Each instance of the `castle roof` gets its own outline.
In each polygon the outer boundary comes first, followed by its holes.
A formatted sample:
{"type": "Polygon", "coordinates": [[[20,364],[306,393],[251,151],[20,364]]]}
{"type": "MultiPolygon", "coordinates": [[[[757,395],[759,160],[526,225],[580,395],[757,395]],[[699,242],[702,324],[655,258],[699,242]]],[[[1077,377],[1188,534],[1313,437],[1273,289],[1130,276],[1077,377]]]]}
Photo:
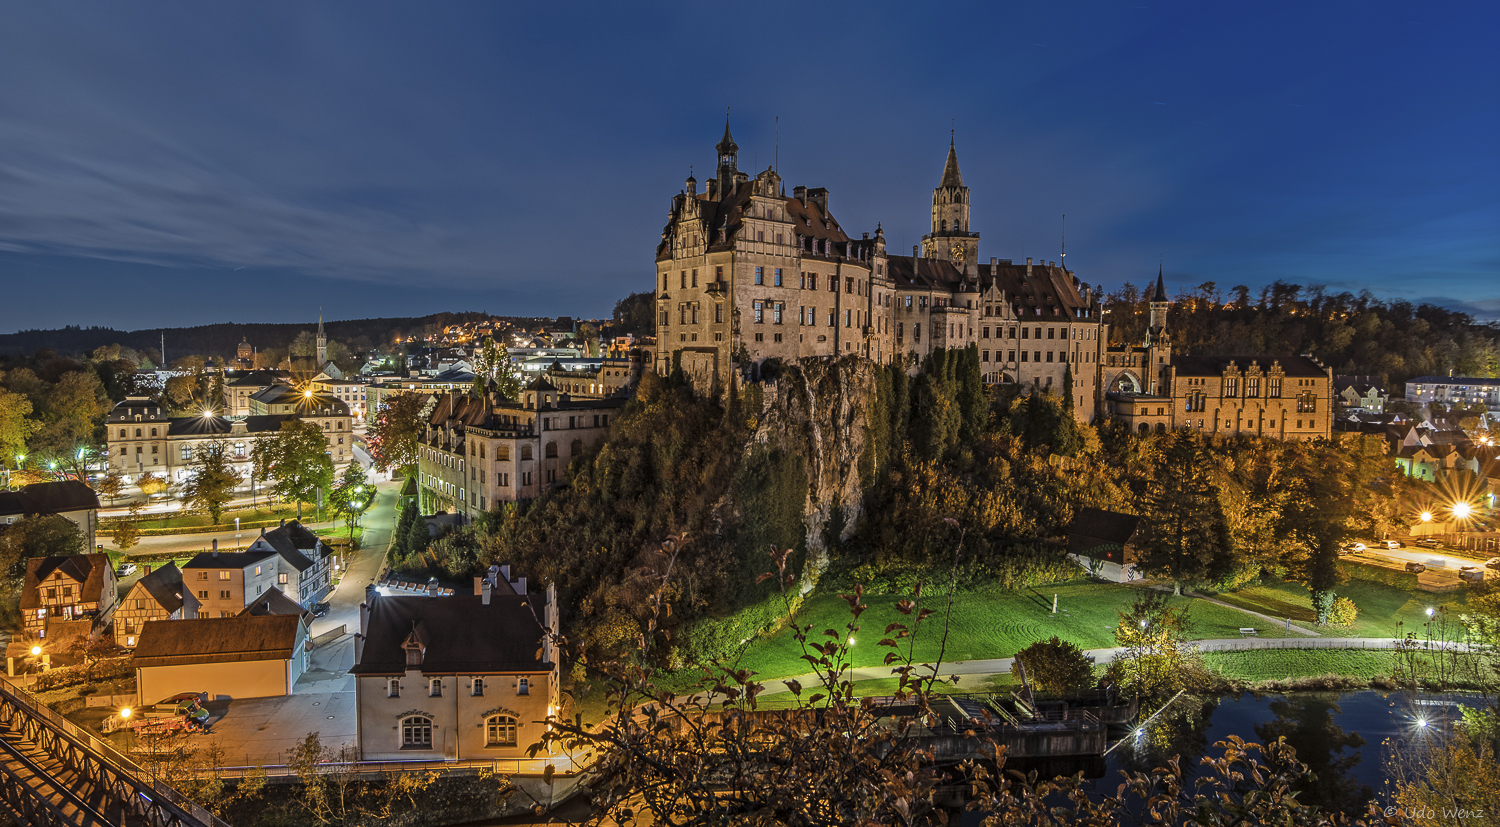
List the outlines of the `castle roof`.
{"type": "Polygon", "coordinates": [[[1216,377],[1224,375],[1231,363],[1240,370],[1248,369],[1252,363],[1257,364],[1262,371],[1267,371],[1274,365],[1279,365],[1284,375],[1291,377],[1327,377],[1327,370],[1312,358],[1305,356],[1246,355],[1236,356],[1195,356],[1174,354],[1171,358],[1172,371],[1179,376],[1204,377],[1216,377]]]}
{"type": "Polygon", "coordinates": [[[956,149],[951,139],[950,146],[939,188],[960,188],[964,187],[956,155],[956,149]]]}

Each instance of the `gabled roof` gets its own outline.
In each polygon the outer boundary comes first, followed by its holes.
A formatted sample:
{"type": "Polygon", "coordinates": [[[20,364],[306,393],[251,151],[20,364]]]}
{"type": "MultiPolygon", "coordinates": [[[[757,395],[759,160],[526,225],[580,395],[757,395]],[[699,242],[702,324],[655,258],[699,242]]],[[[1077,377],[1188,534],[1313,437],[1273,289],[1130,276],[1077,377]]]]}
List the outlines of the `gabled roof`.
{"type": "Polygon", "coordinates": [[[1123,545],[1129,541],[1136,531],[1140,518],[1136,516],[1119,513],[1091,507],[1078,509],[1065,531],[1069,537],[1078,536],[1123,545]]]}
{"type": "Polygon", "coordinates": [[[104,554],[75,555],[29,558],[19,606],[23,609],[41,607],[41,602],[37,587],[60,571],[65,578],[81,583],[80,596],[83,601],[98,601],[104,597],[104,585],[106,576],[111,571],[108,556],[104,554]]]}
{"type": "Polygon", "coordinates": [[[170,613],[180,609],[184,602],[184,589],[182,573],[172,561],[141,578],[137,583],[148,592],[156,602],[170,613]]]}
{"type": "Polygon", "coordinates": [[[301,617],[309,612],[278,588],[272,588],[254,599],[239,615],[244,616],[292,615],[301,617]]]}
{"type": "Polygon", "coordinates": [[[17,491],[0,492],[0,515],[58,514],[100,508],[96,492],[85,484],[76,480],[59,481],[30,484],[17,491]]]}
{"type": "Polygon", "coordinates": [[[369,621],[361,660],[350,671],[355,674],[404,674],[407,668],[403,643],[415,633],[425,646],[421,670],[424,674],[546,672],[553,666],[542,661],[544,601],[540,595],[492,595],[489,604],[484,606],[481,596],[458,594],[446,597],[410,596],[377,596],[370,605],[369,621]]]}
{"type": "Polygon", "coordinates": [[[252,543],[248,551],[258,551],[267,545],[301,572],[313,566],[318,556],[319,541],[316,535],[295,519],[290,522],[265,532],[252,543]]]}
{"type": "Polygon", "coordinates": [[[245,568],[279,555],[275,550],[248,550],[240,552],[201,552],[184,565],[183,569],[212,569],[245,568]]]}
{"type": "Polygon", "coordinates": [[[242,615],[233,617],[184,620],[152,620],[144,623],[130,663],[132,667],[144,667],[245,661],[284,660],[292,658],[305,628],[299,615],[273,615],[255,616],[242,615]]]}

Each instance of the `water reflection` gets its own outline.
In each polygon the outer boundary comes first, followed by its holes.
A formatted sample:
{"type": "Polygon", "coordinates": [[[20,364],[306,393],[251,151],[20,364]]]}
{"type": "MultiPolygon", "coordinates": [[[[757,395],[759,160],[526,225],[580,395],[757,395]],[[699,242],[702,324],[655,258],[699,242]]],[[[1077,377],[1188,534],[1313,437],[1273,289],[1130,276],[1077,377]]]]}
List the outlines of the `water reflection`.
{"type": "Polygon", "coordinates": [[[1337,693],[1301,693],[1274,698],[1267,708],[1275,718],[1255,726],[1254,732],[1262,744],[1283,736],[1296,751],[1298,759],[1306,765],[1316,778],[1296,783],[1301,803],[1319,805],[1325,812],[1340,811],[1351,814],[1361,812],[1374,794],[1370,786],[1359,781],[1353,774],[1364,758],[1360,750],[1368,743],[1358,732],[1343,730],[1334,718],[1343,713],[1337,693]]]}

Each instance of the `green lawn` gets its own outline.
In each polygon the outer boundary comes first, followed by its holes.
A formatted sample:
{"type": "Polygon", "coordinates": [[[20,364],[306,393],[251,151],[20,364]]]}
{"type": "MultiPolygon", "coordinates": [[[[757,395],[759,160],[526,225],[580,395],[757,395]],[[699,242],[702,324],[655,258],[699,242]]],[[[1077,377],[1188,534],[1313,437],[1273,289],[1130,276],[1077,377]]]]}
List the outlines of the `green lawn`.
{"type": "MultiPolygon", "coordinates": [[[[1120,611],[1134,601],[1139,589],[1127,585],[1090,583],[1051,587],[1041,591],[1001,591],[963,594],[955,599],[945,662],[954,662],[1009,657],[1030,643],[1056,635],[1085,649],[1114,647],[1112,631],[1120,611]],[[1053,593],[1059,596],[1059,614],[1050,613],[1053,593]]],[[[808,673],[810,669],[789,633],[784,630],[774,636],[753,640],[740,658],[739,666],[757,672],[763,679],[808,673]]],[[[855,648],[855,666],[870,666],[882,664],[887,649],[877,646],[887,624],[908,620],[892,607],[902,596],[866,596],[855,648]]],[[[1185,598],[1174,600],[1193,603],[1190,614],[1196,638],[1239,638],[1238,628],[1251,625],[1261,628],[1261,637],[1303,637],[1273,628],[1234,609],[1185,598]]],[[[849,621],[848,604],[840,597],[813,594],[799,611],[799,622],[812,624],[816,635],[829,628],[842,630],[849,621]]],[[[939,610],[923,624],[914,655],[919,662],[937,658],[942,630],[942,600],[931,600],[924,605],[939,610]]]]}
{"type": "MultiPolygon", "coordinates": [[[[1326,635],[1358,637],[1394,637],[1399,634],[1398,623],[1404,622],[1404,631],[1420,630],[1427,618],[1426,609],[1444,606],[1462,608],[1467,600],[1461,591],[1441,595],[1407,591],[1391,586],[1359,580],[1351,580],[1337,588],[1337,594],[1354,600],[1360,611],[1356,623],[1347,630],[1318,630],[1326,635]]],[[[1295,623],[1311,628],[1316,617],[1311,605],[1310,594],[1304,586],[1293,582],[1273,585],[1249,587],[1232,593],[1217,595],[1215,599],[1278,617],[1290,616],[1295,623]]]]}
{"type": "MultiPolygon", "coordinates": [[[[245,522],[266,521],[295,516],[297,508],[293,505],[277,505],[231,511],[225,511],[221,517],[219,525],[232,524],[237,517],[245,522]]],[[[138,527],[146,529],[205,527],[213,524],[208,515],[201,514],[189,514],[157,519],[147,519],[139,522],[138,527]]]]}
{"type": "Polygon", "coordinates": [[[1251,681],[1278,680],[1334,674],[1366,679],[1391,675],[1394,665],[1394,652],[1335,649],[1307,650],[1263,650],[1232,652],[1212,652],[1201,655],[1206,666],[1225,677],[1251,681]]]}

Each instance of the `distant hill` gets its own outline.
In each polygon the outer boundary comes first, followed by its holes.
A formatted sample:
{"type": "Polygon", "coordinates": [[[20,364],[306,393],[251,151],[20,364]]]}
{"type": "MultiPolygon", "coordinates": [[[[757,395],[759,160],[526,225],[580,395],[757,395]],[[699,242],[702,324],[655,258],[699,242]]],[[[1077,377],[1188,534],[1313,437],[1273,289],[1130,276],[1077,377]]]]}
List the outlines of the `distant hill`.
{"type": "MultiPolygon", "coordinates": [[[[141,351],[159,349],[164,333],[168,361],[187,355],[233,357],[242,338],[261,350],[288,347],[302,330],[316,330],[316,322],[292,324],[256,323],[226,323],[180,328],[152,328],[124,331],[103,327],[69,327],[47,330],[25,330],[0,336],[0,355],[28,355],[40,349],[53,349],[60,355],[87,354],[101,346],[117,343],[141,351]]],[[[389,344],[396,335],[419,334],[428,328],[493,318],[480,312],[444,312],[426,316],[348,320],[325,320],[324,327],[329,339],[349,343],[364,336],[372,345],[389,344]]]]}

